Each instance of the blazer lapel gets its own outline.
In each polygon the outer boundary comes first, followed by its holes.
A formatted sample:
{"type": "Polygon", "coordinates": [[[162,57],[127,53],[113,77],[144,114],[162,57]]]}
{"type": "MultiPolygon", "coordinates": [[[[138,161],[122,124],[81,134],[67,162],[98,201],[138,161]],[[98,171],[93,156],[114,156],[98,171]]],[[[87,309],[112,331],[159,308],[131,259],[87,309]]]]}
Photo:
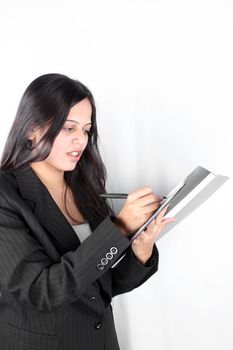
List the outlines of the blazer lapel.
{"type": "Polygon", "coordinates": [[[22,197],[26,199],[28,204],[40,222],[49,232],[53,236],[53,240],[57,241],[62,247],[63,252],[71,250],[75,250],[81,243],[74,230],[53,199],[46,187],[41,181],[31,167],[26,169],[22,169],[14,171],[15,176],[17,180],[20,192],[22,197]]]}
{"type": "MultiPolygon", "coordinates": [[[[38,219],[41,225],[46,229],[55,245],[61,255],[69,251],[77,249],[81,243],[74,230],[56,204],[46,187],[41,181],[31,167],[28,168],[15,170],[13,173],[16,177],[21,195],[38,219]]],[[[85,215],[89,223],[92,230],[93,230],[100,224],[101,220],[100,218],[97,220],[91,211],[84,206],[85,200],[77,187],[77,193],[82,211],[85,215]]],[[[111,300],[111,278],[109,273],[105,273],[102,277],[97,280],[102,289],[105,293],[105,300],[111,300]]]]}

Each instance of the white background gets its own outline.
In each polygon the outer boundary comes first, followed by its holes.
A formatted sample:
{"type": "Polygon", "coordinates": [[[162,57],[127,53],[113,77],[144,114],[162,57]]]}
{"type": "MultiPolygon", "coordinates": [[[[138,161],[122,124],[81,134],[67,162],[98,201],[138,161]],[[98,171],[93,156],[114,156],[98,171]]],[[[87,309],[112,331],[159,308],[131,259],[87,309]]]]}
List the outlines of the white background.
{"type": "MultiPolygon", "coordinates": [[[[233,190],[232,140],[233,90],[233,1],[221,0],[184,0],[148,0],[48,1],[6,1],[0,0],[1,85],[0,150],[2,150],[21,97],[28,84],[41,74],[56,72],[64,74],[81,81],[91,89],[97,101],[101,152],[108,171],[108,190],[129,192],[146,185],[152,186],[156,194],[166,194],[198,165],[204,166],[211,171],[231,177],[212,197],[171,231],[157,242],[160,255],[159,271],[141,287],[130,293],[115,298],[113,304],[119,340],[122,350],[204,350],[231,350],[233,346],[233,256],[232,252],[233,240],[232,204],[233,190]]],[[[118,202],[117,210],[124,203],[118,202]]]]}

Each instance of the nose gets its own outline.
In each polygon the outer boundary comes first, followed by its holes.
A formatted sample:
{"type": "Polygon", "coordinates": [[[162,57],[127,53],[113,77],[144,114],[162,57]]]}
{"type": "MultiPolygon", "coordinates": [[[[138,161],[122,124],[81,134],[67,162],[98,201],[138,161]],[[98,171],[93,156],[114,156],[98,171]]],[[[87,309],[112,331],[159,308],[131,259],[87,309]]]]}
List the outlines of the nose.
{"type": "Polygon", "coordinates": [[[83,135],[78,135],[80,136],[75,136],[72,141],[73,144],[76,145],[80,145],[80,146],[84,145],[86,140],[85,141],[85,136],[83,135]]]}

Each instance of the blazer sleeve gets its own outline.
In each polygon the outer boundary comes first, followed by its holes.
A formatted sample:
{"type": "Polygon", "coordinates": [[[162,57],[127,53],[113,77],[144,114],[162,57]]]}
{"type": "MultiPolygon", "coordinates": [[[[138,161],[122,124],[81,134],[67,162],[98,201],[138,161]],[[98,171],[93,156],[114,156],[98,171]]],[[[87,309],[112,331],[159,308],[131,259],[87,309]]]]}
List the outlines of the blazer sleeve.
{"type": "Polygon", "coordinates": [[[158,268],[159,257],[159,253],[156,245],[154,243],[152,254],[151,256],[144,265],[138,262],[131,248],[131,246],[126,249],[125,255],[116,266],[112,268],[112,295],[113,297],[119,294],[122,294],[128,292],[141,285],[147,280],[155,273],[157,272],[158,268]]]}
{"type": "Polygon", "coordinates": [[[65,253],[60,260],[55,262],[46,252],[44,248],[35,237],[22,216],[12,208],[5,195],[0,193],[0,289],[12,294],[17,300],[31,305],[41,312],[50,312],[56,309],[72,302],[79,298],[92,283],[103,275],[120,257],[130,244],[129,240],[124,237],[108,216],[103,221],[93,232],[76,250],[65,253]],[[107,264],[102,264],[104,258],[109,251],[114,252],[113,257],[107,264]]]}

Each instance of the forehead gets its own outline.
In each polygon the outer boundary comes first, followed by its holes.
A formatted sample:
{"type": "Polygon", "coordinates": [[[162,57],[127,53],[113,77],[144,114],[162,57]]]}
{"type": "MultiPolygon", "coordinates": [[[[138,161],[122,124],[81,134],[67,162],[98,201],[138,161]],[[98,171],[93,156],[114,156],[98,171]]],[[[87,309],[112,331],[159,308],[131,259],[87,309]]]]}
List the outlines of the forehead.
{"type": "Polygon", "coordinates": [[[86,98],[76,104],[71,108],[67,117],[67,119],[71,119],[80,122],[80,121],[84,122],[84,120],[87,124],[87,122],[91,122],[92,108],[91,104],[88,98],[86,98]]]}

